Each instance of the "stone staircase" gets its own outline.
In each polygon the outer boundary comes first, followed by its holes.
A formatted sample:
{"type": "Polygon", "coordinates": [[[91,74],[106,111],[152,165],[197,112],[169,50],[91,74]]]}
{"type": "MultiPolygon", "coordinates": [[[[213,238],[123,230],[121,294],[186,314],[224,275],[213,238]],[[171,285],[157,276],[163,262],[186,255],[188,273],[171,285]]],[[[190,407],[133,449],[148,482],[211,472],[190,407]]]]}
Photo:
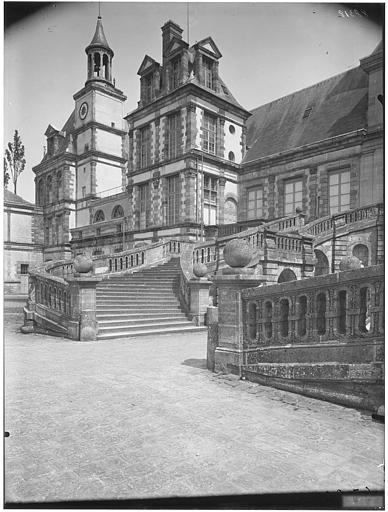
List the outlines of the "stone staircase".
{"type": "Polygon", "coordinates": [[[113,276],[101,282],[97,287],[97,320],[99,324],[98,340],[122,338],[145,335],[204,331],[207,327],[197,327],[187,319],[180,306],[178,295],[180,270],[179,265],[179,259],[175,258],[164,264],[137,272],[131,275],[113,276]]]}

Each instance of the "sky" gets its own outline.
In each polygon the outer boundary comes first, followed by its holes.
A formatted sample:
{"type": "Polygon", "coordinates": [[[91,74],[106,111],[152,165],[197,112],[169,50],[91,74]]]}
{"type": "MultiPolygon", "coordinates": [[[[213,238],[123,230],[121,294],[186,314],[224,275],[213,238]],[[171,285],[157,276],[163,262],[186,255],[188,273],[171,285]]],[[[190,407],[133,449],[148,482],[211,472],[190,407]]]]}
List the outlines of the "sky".
{"type": "MultiPolygon", "coordinates": [[[[146,53],[161,62],[161,26],[170,18],[184,28],[183,37],[187,41],[187,5],[189,5],[189,41],[191,45],[208,36],[212,37],[222,54],[219,71],[222,78],[241,105],[249,110],[359,65],[359,60],[372,52],[382,38],[381,24],[374,22],[375,14],[369,4],[357,5],[365,8],[365,14],[355,15],[351,10],[357,4],[313,3],[272,3],[252,2],[248,3],[220,2],[185,3],[175,2],[101,2],[101,14],[106,37],[115,54],[113,61],[113,74],[117,85],[128,97],[125,107],[125,114],[135,109],[139,98],[139,78],[136,73],[146,53]]],[[[15,128],[19,131],[26,150],[27,167],[19,179],[17,193],[27,200],[34,202],[34,175],[31,168],[41,161],[46,140],[44,133],[49,123],[60,130],[74,108],[73,95],[84,86],[86,78],[86,55],[84,50],[93,37],[98,13],[98,2],[59,2],[47,4],[44,8],[9,25],[4,33],[4,145],[12,139],[15,128]]]]}

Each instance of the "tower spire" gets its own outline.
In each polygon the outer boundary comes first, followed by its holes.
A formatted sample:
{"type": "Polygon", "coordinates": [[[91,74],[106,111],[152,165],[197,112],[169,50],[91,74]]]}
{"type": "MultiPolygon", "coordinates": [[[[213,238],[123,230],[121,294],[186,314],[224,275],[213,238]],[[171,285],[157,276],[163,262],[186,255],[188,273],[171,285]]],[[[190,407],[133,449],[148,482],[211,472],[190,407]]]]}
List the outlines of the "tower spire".
{"type": "Polygon", "coordinates": [[[100,10],[100,2],[99,4],[99,14],[94,35],[91,42],[85,50],[88,57],[88,67],[87,80],[101,80],[112,83],[112,61],[114,54],[108,43],[104,32],[100,10]]]}

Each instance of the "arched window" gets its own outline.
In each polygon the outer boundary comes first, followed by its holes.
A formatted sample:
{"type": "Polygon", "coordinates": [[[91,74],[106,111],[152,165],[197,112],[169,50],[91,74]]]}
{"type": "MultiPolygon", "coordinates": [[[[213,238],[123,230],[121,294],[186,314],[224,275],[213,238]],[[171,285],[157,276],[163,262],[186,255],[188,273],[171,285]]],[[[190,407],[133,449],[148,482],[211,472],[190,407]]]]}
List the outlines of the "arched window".
{"type": "Polygon", "coordinates": [[[101,60],[100,55],[99,53],[94,53],[94,66],[93,73],[94,77],[99,77],[100,75],[101,60]]]}
{"type": "Polygon", "coordinates": [[[278,283],[282,283],[292,281],[297,280],[297,278],[294,272],[290,269],[287,268],[283,270],[279,276],[278,281],[278,283]]]}
{"type": "Polygon", "coordinates": [[[109,68],[108,63],[109,61],[108,56],[109,55],[105,54],[103,56],[103,77],[107,80],[109,80],[109,68]]]}
{"type": "Polygon", "coordinates": [[[103,211],[102,210],[98,210],[95,214],[94,219],[94,223],[105,221],[105,216],[103,211]]]}
{"type": "Polygon", "coordinates": [[[117,205],[113,208],[112,215],[112,219],[115,218],[119,218],[124,216],[124,212],[122,207],[121,205],[117,205]]]}
{"type": "Polygon", "coordinates": [[[63,196],[63,192],[62,188],[63,184],[62,179],[62,172],[60,171],[58,171],[57,176],[57,180],[56,197],[57,199],[61,199],[63,196]]]}
{"type": "Polygon", "coordinates": [[[329,264],[328,260],[326,256],[323,252],[319,250],[315,250],[314,252],[317,260],[315,267],[314,275],[316,276],[325,275],[329,273],[329,264]]]}
{"type": "Polygon", "coordinates": [[[364,267],[367,267],[369,263],[369,251],[367,246],[362,244],[357,244],[353,249],[352,254],[359,259],[362,263],[364,267]]]}
{"type": "Polygon", "coordinates": [[[50,203],[52,202],[52,178],[50,175],[47,179],[47,202],[50,203]]]}

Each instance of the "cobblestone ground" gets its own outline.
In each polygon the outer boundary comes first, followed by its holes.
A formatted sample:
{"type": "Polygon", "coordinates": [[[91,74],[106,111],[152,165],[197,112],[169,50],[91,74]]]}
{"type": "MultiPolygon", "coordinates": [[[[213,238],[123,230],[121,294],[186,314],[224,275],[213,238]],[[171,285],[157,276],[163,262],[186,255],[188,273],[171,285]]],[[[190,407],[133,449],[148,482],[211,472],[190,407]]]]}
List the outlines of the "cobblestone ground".
{"type": "Polygon", "coordinates": [[[373,422],[369,416],[358,411],[246,382],[215,375],[205,370],[206,333],[82,343],[40,335],[23,335],[17,332],[16,322],[5,322],[5,413],[5,428],[10,434],[5,440],[5,499],[9,502],[210,495],[217,494],[269,493],[350,490],[381,490],[383,486],[383,425],[373,422]]]}

